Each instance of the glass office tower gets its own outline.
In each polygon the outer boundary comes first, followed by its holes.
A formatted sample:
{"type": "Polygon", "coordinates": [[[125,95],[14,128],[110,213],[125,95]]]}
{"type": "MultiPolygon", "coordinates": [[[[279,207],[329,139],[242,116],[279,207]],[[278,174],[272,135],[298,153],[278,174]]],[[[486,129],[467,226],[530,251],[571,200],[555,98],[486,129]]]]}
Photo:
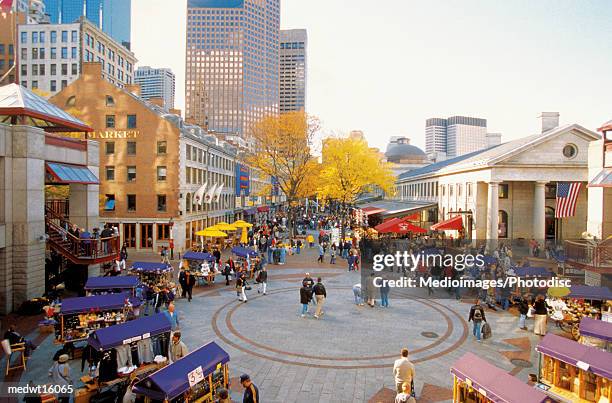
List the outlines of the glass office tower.
{"type": "Polygon", "coordinates": [[[186,117],[205,128],[221,133],[234,134],[246,139],[251,125],[267,114],[279,114],[279,66],[280,0],[188,0],[187,20],[186,85],[186,117]]]}

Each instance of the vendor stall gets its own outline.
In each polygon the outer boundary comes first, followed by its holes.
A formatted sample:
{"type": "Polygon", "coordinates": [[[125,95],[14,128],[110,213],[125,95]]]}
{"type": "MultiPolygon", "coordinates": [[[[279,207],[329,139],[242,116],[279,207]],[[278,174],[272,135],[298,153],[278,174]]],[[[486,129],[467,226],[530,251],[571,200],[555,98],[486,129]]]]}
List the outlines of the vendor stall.
{"type": "MultiPolygon", "coordinates": [[[[508,276],[514,276],[519,277],[525,280],[548,279],[556,276],[556,274],[543,267],[515,267],[510,269],[508,276]]],[[[548,287],[521,287],[517,284],[514,290],[512,290],[512,299],[516,298],[520,299],[522,296],[527,295],[534,297],[538,295],[545,295],[548,287]]]]}
{"type": "Polygon", "coordinates": [[[570,287],[570,292],[565,298],[564,320],[557,323],[564,330],[571,333],[576,341],[579,337],[579,326],[582,320],[586,317],[594,319],[601,319],[605,321],[612,319],[612,294],[607,287],[599,287],[580,285],[574,285],[570,287]]]}
{"type": "Polygon", "coordinates": [[[133,314],[134,308],[140,306],[140,301],[126,293],[121,294],[99,295],[95,296],[71,298],[64,300],[61,304],[61,308],[57,314],[58,318],[55,331],[57,342],[64,343],[84,340],[88,337],[90,333],[98,329],[122,323],[128,320],[133,314]]]}
{"type": "Polygon", "coordinates": [[[140,283],[140,282],[137,276],[107,276],[105,277],[92,277],[87,280],[84,288],[88,296],[91,295],[100,295],[116,293],[128,293],[133,296],[136,295],[136,289],[140,283]]]}
{"type": "Polygon", "coordinates": [[[521,381],[507,372],[495,366],[473,354],[468,352],[452,365],[451,370],[453,377],[453,403],[514,403],[518,402],[533,403],[540,403],[550,401],[545,394],[521,381]]]}
{"type": "Polygon", "coordinates": [[[539,372],[538,376],[539,386],[555,400],[568,401],[580,403],[587,402],[610,402],[612,395],[612,353],[602,351],[594,347],[583,345],[574,341],[552,334],[547,334],[536,347],[536,351],[540,354],[539,372]]]}
{"type": "Polygon", "coordinates": [[[173,282],[173,268],[169,264],[153,262],[134,262],[130,270],[130,272],[138,276],[141,282],[150,288],[157,287],[161,289],[167,287],[173,290],[176,286],[173,282]]]}
{"type": "Polygon", "coordinates": [[[170,339],[171,325],[165,314],[157,314],[152,316],[141,318],[108,328],[101,329],[92,333],[87,340],[88,344],[99,353],[100,363],[97,373],[97,377],[85,376],[81,378],[86,386],[75,391],[75,403],[88,402],[91,397],[105,389],[123,383],[128,383],[137,377],[141,378],[161,368],[167,364],[167,356],[170,339]],[[120,357],[124,357],[127,361],[121,362],[120,357]]]}
{"type": "MultiPolygon", "coordinates": [[[[249,248],[239,246],[232,248],[232,253],[238,257],[235,261],[236,267],[242,267],[249,266],[246,270],[249,278],[253,278],[253,272],[255,260],[258,256],[257,252],[249,248]],[[248,258],[248,265],[246,263],[248,258]]],[[[278,254],[278,262],[283,261],[281,256],[283,253],[286,255],[286,248],[284,253],[282,252],[283,245],[279,243],[274,247],[270,247],[273,251],[273,259],[276,263],[276,254],[278,254]]]]}
{"type": "Polygon", "coordinates": [[[580,336],[579,341],[582,344],[598,348],[612,353],[612,323],[586,317],[581,320],[579,327],[579,332],[580,336]]]}
{"type": "Polygon", "coordinates": [[[210,342],[173,363],[163,368],[140,381],[134,387],[133,392],[145,397],[147,401],[184,402],[213,403],[217,388],[227,388],[229,383],[229,372],[228,363],[230,358],[227,352],[214,342],[210,342]]]}
{"type": "Polygon", "coordinates": [[[183,257],[183,268],[188,268],[191,273],[193,274],[197,281],[196,285],[202,285],[208,283],[213,283],[215,278],[215,257],[209,253],[201,252],[194,252],[190,251],[185,253],[183,257]]]}

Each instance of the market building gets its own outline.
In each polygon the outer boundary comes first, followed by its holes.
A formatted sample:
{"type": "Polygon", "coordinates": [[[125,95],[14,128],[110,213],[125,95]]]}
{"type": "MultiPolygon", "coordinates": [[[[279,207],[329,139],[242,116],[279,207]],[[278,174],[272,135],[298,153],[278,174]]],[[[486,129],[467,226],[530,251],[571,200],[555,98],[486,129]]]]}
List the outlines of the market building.
{"type": "Polygon", "coordinates": [[[580,238],[587,226],[587,194],[589,150],[590,143],[601,138],[598,134],[576,124],[559,126],[558,114],[547,113],[542,115],[542,133],[522,138],[487,149],[481,150],[405,172],[399,176],[396,184],[398,200],[404,201],[433,203],[438,209],[437,217],[431,218],[444,223],[441,229],[456,230],[453,235],[473,240],[498,239],[529,240],[533,238],[539,241],[580,238]],[[578,195],[575,215],[561,219],[555,218],[555,200],[557,183],[580,183],[582,187],[578,195]]]}
{"type": "MultiPolygon", "coordinates": [[[[82,112],[81,118],[95,130],[87,136],[100,141],[100,216],[102,221],[118,227],[122,242],[130,249],[159,251],[163,245],[177,252],[189,249],[197,242],[196,232],[222,221],[230,222],[242,216],[242,206],[237,209],[236,184],[236,162],[240,157],[239,148],[221,140],[198,126],[188,124],[181,118],[178,110],[164,111],[161,98],[146,101],[139,97],[139,87],[135,85],[121,89],[100,78],[100,63],[86,63],[81,77],[50,100],[61,108],[75,108],[82,112]]],[[[264,197],[257,203],[267,202],[264,197]]]]}

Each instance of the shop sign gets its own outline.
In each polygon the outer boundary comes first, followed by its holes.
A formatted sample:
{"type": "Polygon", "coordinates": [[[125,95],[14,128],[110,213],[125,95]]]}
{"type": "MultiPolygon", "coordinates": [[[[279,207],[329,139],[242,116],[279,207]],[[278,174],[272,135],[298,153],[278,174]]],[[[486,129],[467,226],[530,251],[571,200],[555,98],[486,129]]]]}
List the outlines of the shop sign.
{"type": "Polygon", "coordinates": [[[110,130],[106,131],[99,131],[88,133],[88,139],[127,139],[131,138],[134,139],[139,136],[139,130],[110,130]]]}
{"type": "Polygon", "coordinates": [[[590,364],[581,361],[577,361],[576,366],[584,371],[588,371],[590,366],[590,364]]]}
{"type": "Polygon", "coordinates": [[[204,376],[202,366],[198,366],[197,368],[190,372],[189,372],[188,376],[189,386],[192,387],[194,386],[203,380],[204,380],[204,376]]]}

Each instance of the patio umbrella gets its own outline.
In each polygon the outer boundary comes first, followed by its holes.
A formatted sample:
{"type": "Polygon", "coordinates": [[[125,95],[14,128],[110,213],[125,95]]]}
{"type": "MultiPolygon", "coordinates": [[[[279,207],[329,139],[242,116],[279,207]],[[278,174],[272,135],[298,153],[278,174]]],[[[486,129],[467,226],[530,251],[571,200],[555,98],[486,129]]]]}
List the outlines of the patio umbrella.
{"type": "Polygon", "coordinates": [[[227,237],[226,233],[221,231],[213,226],[214,227],[209,227],[203,230],[196,232],[197,237],[198,236],[211,237],[216,238],[227,237]]]}
{"type": "Polygon", "coordinates": [[[214,225],[215,228],[220,230],[223,231],[236,231],[237,229],[237,227],[235,225],[229,224],[225,222],[221,222],[214,225]]]}
{"type": "Polygon", "coordinates": [[[253,225],[244,221],[240,220],[236,221],[232,224],[234,227],[241,228],[249,228],[253,226],[253,225]]]}
{"type": "Polygon", "coordinates": [[[556,297],[561,298],[559,297],[564,297],[570,294],[571,290],[567,287],[550,287],[552,288],[548,288],[547,292],[548,296],[552,297],[556,297]]]}

